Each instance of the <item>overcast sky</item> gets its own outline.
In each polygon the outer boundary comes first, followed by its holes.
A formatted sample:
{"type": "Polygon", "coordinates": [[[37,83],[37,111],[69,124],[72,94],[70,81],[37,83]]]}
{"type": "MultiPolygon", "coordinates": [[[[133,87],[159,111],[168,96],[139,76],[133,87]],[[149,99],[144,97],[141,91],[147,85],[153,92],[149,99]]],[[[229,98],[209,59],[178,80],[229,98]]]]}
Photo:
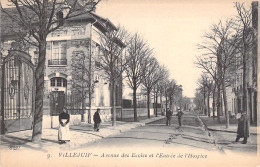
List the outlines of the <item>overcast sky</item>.
{"type": "Polygon", "coordinates": [[[202,0],[152,0],[103,0],[97,7],[96,13],[111,20],[115,25],[119,24],[123,26],[132,33],[139,32],[155,51],[155,55],[161,63],[165,65],[170,70],[170,77],[175,79],[177,83],[182,85],[184,90],[184,96],[193,97],[197,86],[197,80],[200,75],[200,70],[193,63],[195,60],[195,56],[199,54],[196,44],[200,44],[203,33],[208,30],[211,24],[219,22],[219,20],[228,18],[236,14],[233,1],[227,0],[210,1],[202,0]]]}
{"type": "MultiPolygon", "coordinates": [[[[201,72],[193,63],[195,60],[195,56],[199,54],[196,45],[202,41],[201,38],[204,32],[208,30],[211,24],[218,23],[220,19],[224,20],[235,15],[236,11],[232,0],[218,0],[216,1],[208,0],[132,0],[102,0],[97,7],[96,13],[109,19],[116,25],[124,26],[129,32],[133,33],[137,32],[141,34],[151,47],[154,48],[155,54],[161,64],[163,64],[170,70],[170,77],[176,80],[178,84],[182,84],[184,91],[184,96],[193,97],[197,86],[197,81],[201,72]]],[[[246,4],[251,4],[248,0],[246,4]]],[[[1,0],[2,3],[7,0],[1,0]]]]}

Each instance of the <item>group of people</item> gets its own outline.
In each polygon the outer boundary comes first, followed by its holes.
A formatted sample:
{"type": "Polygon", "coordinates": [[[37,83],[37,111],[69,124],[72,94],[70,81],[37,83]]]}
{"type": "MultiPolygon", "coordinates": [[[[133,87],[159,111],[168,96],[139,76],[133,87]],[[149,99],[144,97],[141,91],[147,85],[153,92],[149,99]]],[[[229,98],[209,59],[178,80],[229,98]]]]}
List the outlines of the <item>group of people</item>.
{"type": "MultiPolygon", "coordinates": [[[[63,144],[70,141],[70,131],[69,129],[70,115],[68,114],[66,109],[64,109],[59,115],[59,124],[60,124],[58,132],[58,140],[60,144],[63,144]]],[[[99,127],[101,122],[100,113],[100,109],[98,108],[95,113],[93,117],[94,125],[94,131],[99,132],[99,127]]]]}
{"type": "MultiPolygon", "coordinates": [[[[172,111],[168,108],[167,107],[166,114],[166,126],[171,126],[172,111]]],[[[183,112],[179,109],[181,108],[178,108],[177,113],[178,114],[174,115],[178,117],[178,121],[180,128],[182,125],[182,120],[183,112]]]]}
{"type": "MultiPolygon", "coordinates": [[[[60,124],[58,132],[58,140],[60,144],[66,143],[66,142],[70,141],[70,131],[69,129],[70,115],[68,114],[66,109],[64,109],[62,113],[59,114],[59,124],[60,124]]],[[[246,144],[249,136],[249,116],[244,112],[242,113],[237,114],[236,119],[238,119],[238,123],[237,134],[235,142],[238,142],[240,138],[244,138],[244,141],[243,139],[242,144],[246,144]]],[[[95,113],[93,117],[94,123],[94,131],[99,132],[100,123],[101,123],[100,113],[100,109],[98,108],[95,113]]],[[[166,114],[166,126],[171,126],[172,111],[168,108],[167,107],[166,114]]],[[[182,119],[183,113],[178,107],[177,113],[178,114],[174,115],[178,117],[179,128],[180,127],[182,126],[182,119]]]]}

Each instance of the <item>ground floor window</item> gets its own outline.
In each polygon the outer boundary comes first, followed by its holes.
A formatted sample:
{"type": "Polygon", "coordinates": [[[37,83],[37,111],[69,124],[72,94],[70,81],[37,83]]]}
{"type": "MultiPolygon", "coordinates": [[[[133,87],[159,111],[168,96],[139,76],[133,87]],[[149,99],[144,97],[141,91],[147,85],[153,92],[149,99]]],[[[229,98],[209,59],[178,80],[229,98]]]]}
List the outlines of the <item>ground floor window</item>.
{"type": "Polygon", "coordinates": [[[49,81],[51,81],[51,87],[66,87],[67,85],[67,80],[63,78],[59,77],[54,77],[56,78],[53,78],[49,81]]]}

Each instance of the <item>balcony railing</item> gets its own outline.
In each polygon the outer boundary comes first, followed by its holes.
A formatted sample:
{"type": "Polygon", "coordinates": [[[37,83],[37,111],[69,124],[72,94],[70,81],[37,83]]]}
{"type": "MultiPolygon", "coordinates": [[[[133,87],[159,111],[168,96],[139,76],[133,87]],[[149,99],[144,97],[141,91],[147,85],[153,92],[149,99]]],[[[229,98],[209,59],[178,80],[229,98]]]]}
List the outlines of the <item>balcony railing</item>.
{"type": "Polygon", "coordinates": [[[67,59],[50,59],[52,60],[48,60],[48,65],[67,65],[67,59]]]}

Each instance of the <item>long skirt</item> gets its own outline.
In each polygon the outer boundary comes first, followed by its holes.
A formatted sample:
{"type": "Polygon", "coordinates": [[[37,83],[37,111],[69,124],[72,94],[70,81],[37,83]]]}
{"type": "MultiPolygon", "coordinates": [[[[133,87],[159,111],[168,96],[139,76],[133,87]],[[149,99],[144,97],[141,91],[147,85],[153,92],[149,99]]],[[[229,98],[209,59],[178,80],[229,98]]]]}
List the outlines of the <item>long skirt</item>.
{"type": "Polygon", "coordinates": [[[61,126],[60,124],[59,128],[58,135],[58,140],[61,141],[70,141],[70,136],[69,123],[64,126],[61,126]]]}

